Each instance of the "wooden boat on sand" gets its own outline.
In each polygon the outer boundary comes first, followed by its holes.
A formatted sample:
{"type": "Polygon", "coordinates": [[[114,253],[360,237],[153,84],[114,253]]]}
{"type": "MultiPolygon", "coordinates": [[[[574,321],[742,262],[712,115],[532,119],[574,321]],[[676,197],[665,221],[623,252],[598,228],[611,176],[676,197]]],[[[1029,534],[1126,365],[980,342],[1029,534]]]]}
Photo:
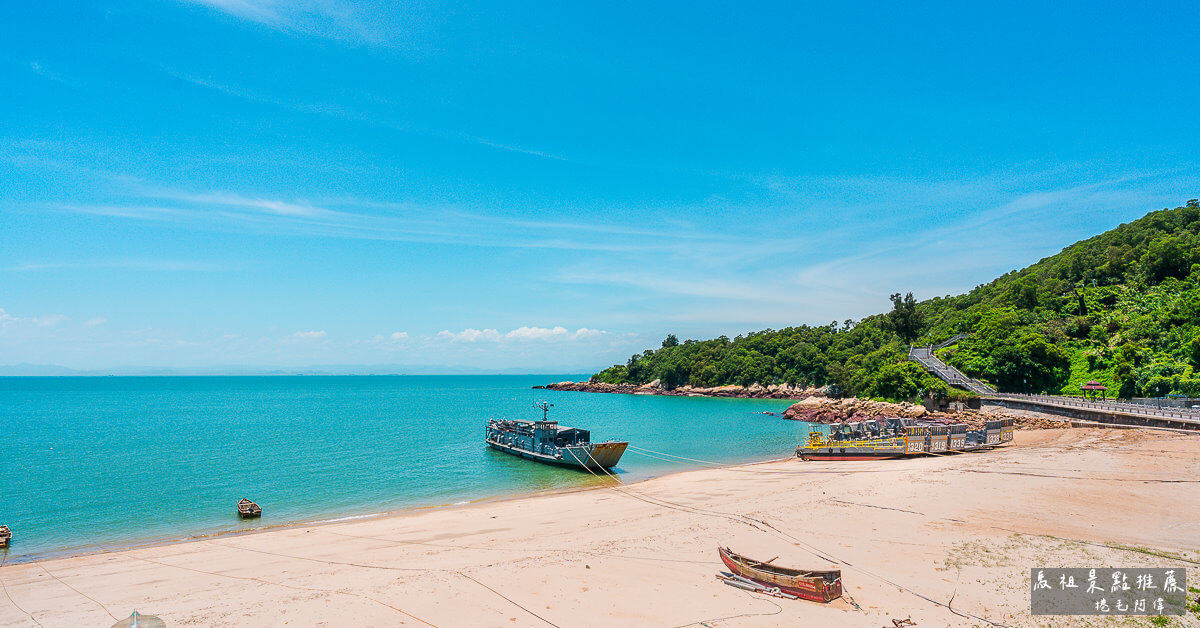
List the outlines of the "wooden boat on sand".
{"type": "Polygon", "coordinates": [[[8,547],[12,537],[12,533],[10,529],[7,525],[0,525],[0,548],[4,548],[8,547]]]}
{"type": "Polygon", "coordinates": [[[729,548],[720,547],[719,552],[721,560],[734,574],[762,585],[767,588],[778,588],[780,592],[816,602],[830,602],[842,595],[841,570],[815,571],[795,569],[771,565],[769,561],[757,561],[733,552],[729,548]]]}
{"type": "Polygon", "coordinates": [[[237,507],[238,513],[241,518],[253,518],[261,516],[262,510],[258,504],[248,499],[244,498],[238,502],[237,507]]]}

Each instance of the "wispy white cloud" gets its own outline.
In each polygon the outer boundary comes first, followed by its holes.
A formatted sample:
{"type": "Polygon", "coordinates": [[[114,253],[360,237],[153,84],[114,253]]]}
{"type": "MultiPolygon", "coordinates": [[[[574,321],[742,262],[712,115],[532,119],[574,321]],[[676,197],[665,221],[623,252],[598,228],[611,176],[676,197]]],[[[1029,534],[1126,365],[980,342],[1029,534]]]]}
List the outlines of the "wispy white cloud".
{"type": "Polygon", "coordinates": [[[48,331],[59,327],[71,320],[69,316],[59,313],[22,317],[11,314],[3,308],[0,308],[0,331],[16,330],[19,334],[21,330],[32,333],[36,330],[44,330],[48,331]]]}
{"type": "Polygon", "coordinates": [[[502,143],[495,142],[479,138],[471,138],[472,141],[478,144],[511,152],[521,153],[553,160],[558,161],[570,161],[565,157],[545,152],[502,143]]]}
{"type": "Polygon", "coordinates": [[[566,271],[553,276],[552,280],[563,283],[601,285],[612,285],[634,287],[652,293],[700,297],[708,299],[762,302],[779,302],[791,300],[787,294],[776,289],[772,283],[731,279],[719,279],[698,274],[690,276],[678,273],[669,275],[649,273],[642,271],[629,271],[612,270],[590,272],[566,271]]]}
{"type": "Polygon", "coordinates": [[[802,285],[809,286],[832,280],[845,289],[879,284],[870,281],[869,275],[901,282],[903,276],[919,279],[929,276],[952,277],[965,271],[981,271],[1011,264],[1010,270],[1037,262],[1031,255],[1056,253],[1057,247],[1073,243],[1074,237],[1063,238],[1063,232],[1068,225],[1084,224],[1110,228],[1120,221],[1109,218],[1110,225],[1103,222],[1106,211],[1116,208],[1133,207],[1145,209],[1153,196],[1143,191],[1113,188],[1134,179],[1121,178],[1056,189],[1039,190],[1000,196],[999,202],[976,208],[974,212],[948,224],[938,225],[910,234],[877,237],[869,246],[849,248],[849,252],[800,269],[796,276],[802,285]],[[852,274],[865,279],[848,286],[840,278],[852,274]]]}
{"type": "Polygon", "coordinates": [[[89,319],[82,324],[86,327],[94,327],[102,325],[108,322],[107,318],[103,317],[95,317],[90,319],[89,319]]]}
{"type": "Polygon", "coordinates": [[[371,126],[391,128],[396,131],[410,131],[405,127],[391,124],[387,122],[348,108],[342,105],[324,101],[304,101],[280,97],[247,87],[225,83],[214,79],[201,77],[164,67],[162,71],[171,77],[196,86],[231,96],[250,103],[274,106],[305,114],[309,114],[366,124],[371,126]]]}
{"type": "MultiPolygon", "coordinates": [[[[1137,176],[1057,187],[987,177],[963,182],[879,180],[883,192],[872,190],[872,180],[848,180],[847,216],[828,222],[796,220],[787,210],[769,228],[689,223],[666,228],[618,222],[590,222],[479,214],[452,207],[423,207],[350,198],[315,200],[240,194],[221,190],[202,192],[132,187],[140,202],[116,206],[61,207],[65,210],[163,222],[202,229],[238,229],[267,234],[417,242],[504,248],[554,249],[606,253],[541,273],[538,278],[564,284],[636,287],[621,299],[638,313],[606,312],[609,321],[643,325],[684,318],[721,325],[779,325],[867,315],[885,307],[887,293],[911,290],[920,297],[959,293],[1010,269],[1024,266],[1083,236],[1100,231],[1166,200],[1135,185],[1137,176]],[[856,216],[870,216],[866,226],[852,224],[856,216]],[[895,222],[900,214],[913,216],[906,225],[895,222]],[[906,209],[926,205],[933,208],[914,213],[906,209]]],[[[465,344],[567,336],[553,327],[502,332],[494,329],[445,330],[437,337],[465,344]]],[[[805,189],[796,180],[771,184],[798,198],[805,189]]],[[[837,184],[824,179],[816,184],[824,195],[837,184]]]]}
{"type": "Polygon", "coordinates": [[[277,30],[294,34],[306,34],[371,43],[382,41],[383,34],[370,27],[366,21],[360,18],[354,6],[348,3],[331,0],[184,0],[191,3],[205,6],[230,15],[264,25],[277,30]]]}
{"type": "Polygon", "coordinates": [[[67,80],[61,75],[46,68],[42,63],[35,61],[30,61],[29,66],[30,70],[39,75],[55,82],[67,84],[67,80]]]}
{"type": "MultiPolygon", "coordinates": [[[[549,279],[566,284],[619,286],[635,289],[622,295],[625,304],[642,310],[632,318],[620,311],[604,312],[605,320],[663,326],[686,322],[691,328],[710,329],[722,327],[747,330],[865,316],[886,310],[888,293],[913,291],[919,298],[961,293],[1010,270],[1025,267],[1075,241],[1114,226],[1169,200],[1152,191],[1126,187],[1140,177],[1123,177],[1076,185],[1015,191],[990,181],[951,185],[949,190],[924,190],[911,183],[907,195],[894,201],[900,205],[944,196],[963,209],[946,215],[919,219],[919,228],[827,228],[820,224],[820,239],[797,254],[779,250],[752,267],[719,268],[678,259],[657,273],[613,258],[579,267],[561,269],[549,279]]],[[[761,248],[769,248],[783,243],[767,240],[761,248]]],[[[902,185],[893,181],[886,186],[895,191],[902,185]]],[[[892,220],[881,212],[878,220],[892,220]]]]}
{"type": "Polygon", "coordinates": [[[18,272],[94,269],[112,269],[158,271],[214,272],[229,268],[227,264],[198,261],[180,260],[148,260],[86,260],[39,262],[22,262],[12,266],[0,268],[0,270],[18,272]]]}
{"type": "Polygon", "coordinates": [[[59,314],[31,318],[31,322],[40,327],[53,327],[61,324],[71,319],[68,316],[59,314]]]}
{"type": "Polygon", "coordinates": [[[552,328],[522,326],[511,331],[506,334],[504,338],[522,340],[542,340],[567,336],[568,332],[566,328],[559,326],[552,328]]]}
{"type": "Polygon", "coordinates": [[[433,139],[456,144],[474,145],[516,154],[537,157],[554,161],[569,162],[569,158],[546,151],[492,140],[459,131],[453,132],[421,127],[407,122],[394,120],[385,114],[365,112],[336,103],[320,101],[307,101],[281,97],[258,90],[178,71],[164,66],[161,71],[172,77],[199,87],[214,91],[252,103],[278,107],[300,113],[326,117],[422,138],[433,139]]]}
{"type": "Polygon", "coordinates": [[[487,215],[449,207],[431,207],[342,199],[322,203],[244,195],[221,191],[194,193],[134,186],[130,191],[136,198],[119,205],[90,205],[62,204],[54,206],[59,211],[158,222],[200,229],[238,229],[275,235],[284,234],[337,238],[434,243],[505,248],[558,249],[619,252],[656,252],[674,255],[688,255],[706,259],[744,256],[753,250],[764,256],[773,242],[755,236],[681,229],[657,229],[602,222],[580,222],[487,215]]]}
{"type": "Polygon", "coordinates": [[[290,337],[300,340],[316,340],[325,338],[327,336],[327,332],[323,330],[314,330],[312,331],[297,331],[290,337]]]}
{"type": "Polygon", "coordinates": [[[351,342],[353,344],[375,346],[389,352],[394,352],[407,348],[409,337],[408,332],[398,331],[388,335],[380,334],[376,334],[366,341],[351,342]]]}
{"type": "Polygon", "coordinates": [[[284,19],[279,9],[281,4],[287,4],[271,0],[189,0],[194,3],[208,6],[223,12],[228,13],[249,19],[266,23],[279,23],[284,19]]]}
{"type": "Polygon", "coordinates": [[[504,342],[508,341],[517,342],[571,340],[591,339],[606,335],[607,331],[585,328],[580,328],[573,332],[562,326],[547,327],[527,326],[522,326],[502,334],[496,329],[481,329],[468,328],[458,332],[452,332],[448,330],[439,331],[434,338],[456,342],[466,342],[470,343],[483,342],[504,342]]]}
{"type": "Polygon", "coordinates": [[[246,197],[232,193],[218,192],[203,194],[193,194],[178,192],[164,192],[157,194],[159,198],[182,201],[195,204],[224,206],[255,209],[267,214],[286,217],[330,220],[344,218],[344,213],[324,209],[307,204],[270,199],[246,197]]]}
{"type": "Polygon", "coordinates": [[[449,340],[453,342],[494,342],[501,339],[501,334],[495,329],[485,329],[481,330],[472,328],[468,328],[458,332],[452,332],[448,330],[443,330],[437,333],[436,338],[449,340]]]}

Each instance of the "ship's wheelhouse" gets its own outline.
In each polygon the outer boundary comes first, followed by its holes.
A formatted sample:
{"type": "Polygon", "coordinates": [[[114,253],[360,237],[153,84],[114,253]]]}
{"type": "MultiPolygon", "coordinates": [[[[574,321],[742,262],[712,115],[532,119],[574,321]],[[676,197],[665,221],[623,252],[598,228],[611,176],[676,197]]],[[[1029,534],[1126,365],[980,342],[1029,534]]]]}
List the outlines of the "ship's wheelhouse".
{"type": "Polygon", "coordinates": [[[573,446],[590,443],[590,432],[587,430],[569,427],[563,427],[558,429],[557,433],[554,438],[554,444],[560,447],[569,446],[573,446]]]}

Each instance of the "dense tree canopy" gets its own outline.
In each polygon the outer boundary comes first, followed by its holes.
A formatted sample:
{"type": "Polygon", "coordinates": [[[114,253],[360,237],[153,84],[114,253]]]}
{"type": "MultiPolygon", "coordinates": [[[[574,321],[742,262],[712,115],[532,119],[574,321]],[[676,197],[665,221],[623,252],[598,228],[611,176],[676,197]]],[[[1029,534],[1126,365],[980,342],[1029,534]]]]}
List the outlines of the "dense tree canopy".
{"type": "Polygon", "coordinates": [[[646,351],[593,376],[599,381],[642,384],[658,378],[664,386],[784,383],[832,387],[846,394],[893,399],[947,395],[946,386],[905,359],[908,343],[931,344],[963,332],[970,335],[957,344],[938,351],[942,358],[970,375],[991,382],[1003,391],[1080,393],[1079,385],[1093,378],[1126,396],[1177,394],[1200,396],[1200,204],[1194,199],[1181,208],[1159,211],[1074,245],[1027,268],[1007,274],[964,295],[916,302],[912,295],[892,294],[892,311],[861,320],[754,332],[739,337],[682,341],[670,334],[657,351],[646,351]]]}
{"type": "Polygon", "coordinates": [[[893,309],[887,316],[885,320],[886,326],[900,337],[904,342],[911,343],[919,337],[924,328],[924,321],[922,313],[918,307],[913,295],[910,291],[903,297],[898,293],[890,295],[890,299],[893,304],[893,309]]]}

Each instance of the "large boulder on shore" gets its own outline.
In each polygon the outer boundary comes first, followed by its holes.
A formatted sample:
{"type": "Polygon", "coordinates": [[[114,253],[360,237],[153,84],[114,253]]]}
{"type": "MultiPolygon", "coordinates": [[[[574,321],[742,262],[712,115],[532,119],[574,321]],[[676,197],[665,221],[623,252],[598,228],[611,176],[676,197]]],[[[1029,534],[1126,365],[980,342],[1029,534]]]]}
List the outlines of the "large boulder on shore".
{"type": "Polygon", "coordinates": [[[866,420],[876,418],[918,418],[926,416],[928,412],[923,406],[907,403],[898,404],[854,398],[834,399],[812,396],[791,405],[783,414],[783,418],[824,424],[866,420]]]}
{"type": "Polygon", "coordinates": [[[833,399],[822,397],[809,397],[793,404],[782,414],[783,418],[825,424],[859,421],[880,418],[922,418],[937,422],[966,424],[971,430],[982,429],[986,420],[1006,418],[1015,419],[1017,429],[1043,429],[1071,427],[1070,419],[1045,415],[1036,416],[1000,408],[983,411],[966,409],[948,413],[930,413],[922,406],[906,403],[898,404],[853,398],[833,399]]]}

